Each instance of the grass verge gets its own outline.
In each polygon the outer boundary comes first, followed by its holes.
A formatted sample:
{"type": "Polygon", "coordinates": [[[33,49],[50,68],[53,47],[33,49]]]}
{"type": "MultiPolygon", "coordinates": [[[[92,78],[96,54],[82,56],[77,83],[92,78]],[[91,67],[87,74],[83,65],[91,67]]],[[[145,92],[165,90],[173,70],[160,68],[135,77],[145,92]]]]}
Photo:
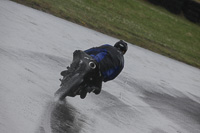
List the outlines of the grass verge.
{"type": "Polygon", "coordinates": [[[174,15],[163,9],[159,7],[152,5],[144,0],[11,0],[25,5],[41,10],[54,15],[79,24],[120,39],[123,39],[129,42],[142,47],[177,60],[184,62],[193,66],[200,68],[200,26],[196,24],[190,22],[182,17],[174,15]]]}

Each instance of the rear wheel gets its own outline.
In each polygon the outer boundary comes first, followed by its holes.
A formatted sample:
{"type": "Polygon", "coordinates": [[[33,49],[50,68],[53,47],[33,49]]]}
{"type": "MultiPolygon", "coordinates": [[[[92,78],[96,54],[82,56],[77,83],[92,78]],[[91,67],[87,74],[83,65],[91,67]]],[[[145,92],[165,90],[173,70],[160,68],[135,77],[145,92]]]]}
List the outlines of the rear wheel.
{"type": "Polygon", "coordinates": [[[78,89],[80,84],[84,81],[83,80],[82,76],[78,75],[80,74],[76,74],[69,79],[69,80],[64,83],[64,85],[63,85],[55,92],[54,97],[55,95],[55,100],[64,100],[66,96],[73,96],[77,95],[75,93],[74,95],[75,89],[78,89]]]}

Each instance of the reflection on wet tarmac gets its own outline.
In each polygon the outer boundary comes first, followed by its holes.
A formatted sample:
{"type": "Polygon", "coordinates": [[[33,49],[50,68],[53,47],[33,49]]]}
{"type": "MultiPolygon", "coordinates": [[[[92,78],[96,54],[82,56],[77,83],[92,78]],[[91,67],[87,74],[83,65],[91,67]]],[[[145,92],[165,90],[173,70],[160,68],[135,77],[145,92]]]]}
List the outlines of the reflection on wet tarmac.
{"type": "Polygon", "coordinates": [[[56,104],[53,110],[52,109],[51,118],[51,124],[52,132],[55,133],[78,133],[81,129],[82,124],[78,121],[76,119],[76,112],[74,108],[68,103],[66,101],[66,104],[56,104]]]}
{"type": "Polygon", "coordinates": [[[48,132],[55,133],[79,133],[81,130],[83,124],[81,122],[77,117],[76,119],[76,113],[78,113],[72,105],[71,105],[67,102],[60,103],[56,102],[49,102],[43,116],[41,116],[45,118],[42,118],[42,122],[40,126],[39,133],[50,133],[48,132]]]}

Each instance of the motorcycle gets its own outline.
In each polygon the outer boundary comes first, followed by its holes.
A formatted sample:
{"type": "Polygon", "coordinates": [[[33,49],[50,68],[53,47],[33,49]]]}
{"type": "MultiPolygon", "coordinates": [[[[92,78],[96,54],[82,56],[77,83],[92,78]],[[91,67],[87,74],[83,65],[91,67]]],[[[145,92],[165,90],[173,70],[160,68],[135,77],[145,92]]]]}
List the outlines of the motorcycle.
{"type": "MultiPolygon", "coordinates": [[[[90,56],[84,52],[80,50],[76,50],[73,54],[73,60],[71,65],[67,69],[69,70],[64,71],[65,75],[62,80],[61,78],[60,80],[61,82],[60,87],[55,93],[55,99],[63,101],[67,96],[71,97],[75,97],[76,95],[80,95],[81,98],[84,98],[81,96],[81,92],[85,89],[90,88],[88,87],[94,86],[94,80],[98,80],[98,77],[100,77],[98,69],[99,69],[97,64],[95,60],[90,56]]],[[[90,94],[90,92],[95,91],[93,90],[88,90],[90,94]]]]}

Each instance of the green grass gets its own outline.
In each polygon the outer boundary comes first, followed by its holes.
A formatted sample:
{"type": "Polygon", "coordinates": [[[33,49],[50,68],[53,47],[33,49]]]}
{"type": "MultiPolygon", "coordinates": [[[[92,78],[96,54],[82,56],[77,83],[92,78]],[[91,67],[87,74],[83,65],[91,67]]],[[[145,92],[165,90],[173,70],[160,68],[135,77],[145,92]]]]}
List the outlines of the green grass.
{"type": "Polygon", "coordinates": [[[187,20],[182,16],[177,16],[170,13],[164,9],[160,7],[155,6],[149,3],[144,0],[12,0],[32,7],[55,15],[56,16],[63,18],[82,25],[101,32],[127,41],[134,44],[148,49],[161,54],[167,56],[194,66],[200,68],[200,26],[191,22],[187,20]]]}

